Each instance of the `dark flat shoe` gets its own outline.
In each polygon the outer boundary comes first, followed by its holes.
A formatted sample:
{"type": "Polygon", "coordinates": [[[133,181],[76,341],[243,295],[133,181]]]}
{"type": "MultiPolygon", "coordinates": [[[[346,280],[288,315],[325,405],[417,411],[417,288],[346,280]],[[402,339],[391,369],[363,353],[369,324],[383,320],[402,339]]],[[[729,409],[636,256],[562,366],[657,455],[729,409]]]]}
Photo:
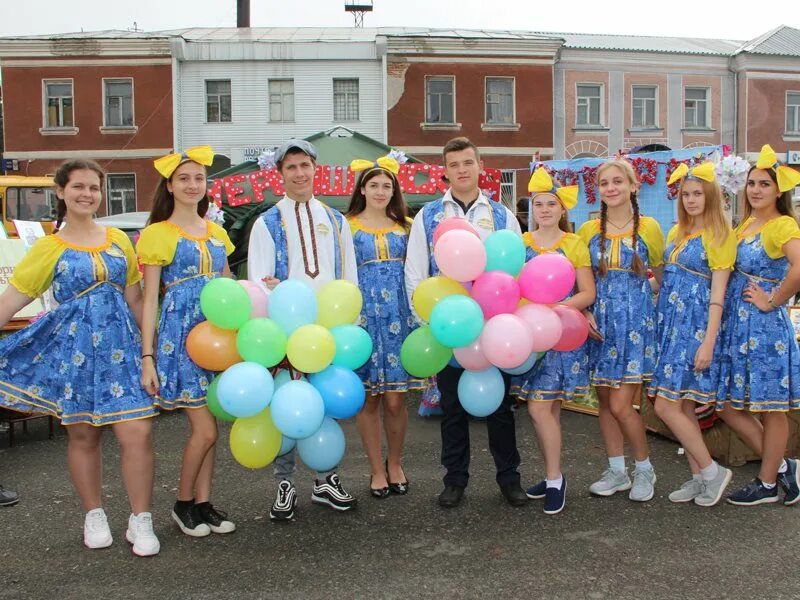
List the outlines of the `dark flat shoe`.
{"type": "Polygon", "coordinates": [[[404,495],[408,493],[409,489],[409,483],[407,479],[405,482],[393,482],[389,479],[388,468],[388,458],[385,463],[385,467],[389,491],[394,494],[400,495],[404,495]]]}
{"type": "Polygon", "coordinates": [[[372,488],[371,484],[372,482],[372,477],[370,480],[370,492],[371,496],[377,499],[384,499],[388,497],[390,493],[390,486],[385,487],[381,488],[372,488]]]}

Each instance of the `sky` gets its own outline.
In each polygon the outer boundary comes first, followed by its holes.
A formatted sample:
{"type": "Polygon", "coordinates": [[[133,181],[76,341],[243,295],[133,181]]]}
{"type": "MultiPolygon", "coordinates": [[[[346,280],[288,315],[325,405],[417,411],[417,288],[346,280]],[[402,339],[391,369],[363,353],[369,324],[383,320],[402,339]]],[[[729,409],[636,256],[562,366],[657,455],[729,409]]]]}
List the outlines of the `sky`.
{"type": "MultiPolygon", "coordinates": [[[[737,40],[752,39],[780,25],[787,25],[800,28],[800,11],[796,8],[797,0],[775,0],[763,5],[765,9],[753,9],[756,3],[722,2],[660,2],[613,0],[606,2],[614,8],[604,8],[603,1],[565,0],[557,3],[527,0],[374,0],[374,11],[364,18],[367,27],[406,26],[479,29],[519,29],[548,32],[598,33],[719,38],[737,40]]],[[[72,2],[61,0],[0,0],[0,36],[8,36],[134,28],[149,31],[195,27],[233,27],[236,23],[236,0],[79,0],[72,2]]],[[[251,27],[351,27],[353,22],[352,16],[344,11],[345,0],[251,0],[251,27]]]]}

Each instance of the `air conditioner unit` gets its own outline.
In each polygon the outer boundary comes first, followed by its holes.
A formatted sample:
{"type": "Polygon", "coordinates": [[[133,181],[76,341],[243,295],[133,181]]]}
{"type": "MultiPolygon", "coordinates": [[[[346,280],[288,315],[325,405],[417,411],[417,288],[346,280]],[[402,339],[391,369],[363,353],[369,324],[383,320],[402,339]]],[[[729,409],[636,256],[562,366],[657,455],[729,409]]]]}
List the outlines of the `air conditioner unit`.
{"type": "Polygon", "coordinates": [[[788,150],[787,153],[787,163],[791,165],[795,165],[800,164],[800,150],[788,150]]]}

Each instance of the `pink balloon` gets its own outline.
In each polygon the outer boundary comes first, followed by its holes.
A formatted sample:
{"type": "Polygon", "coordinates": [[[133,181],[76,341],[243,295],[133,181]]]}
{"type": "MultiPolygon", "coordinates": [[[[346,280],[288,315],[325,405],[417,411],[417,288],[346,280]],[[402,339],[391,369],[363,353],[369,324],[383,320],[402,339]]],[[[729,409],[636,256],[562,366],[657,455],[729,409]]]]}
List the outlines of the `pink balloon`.
{"type": "Polygon", "coordinates": [[[562,334],[562,323],[557,313],[552,308],[539,304],[526,304],[516,310],[514,314],[522,319],[530,329],[532,336],[532,340],[533,352],[543,352],[551,349],[560,341],[562,334]]]}
{"type": "Polygon", "coordinates": [[[549,253],[536,256],[525,264],[519,276],[519,283],[522,296],[534,303],[545,304],[553,304],[561,301],[573,290],[575,283],[576,271],[571,262],[561,254],[549,253]]]}
{"type": "Polygon", "coordinates": [[[478,371],[487,369],[492,365],[481,351],[480,336],[472,345],[455,348],[453,352],[455,357],[458,362],[464,369],[478,371]]]}
{"type": "Polygon", "coordinates": [[[441,272],[446,276],[459,282],[474,281],[484,270],[487,259],[485,248],[479,237],[463,230],[455,229],[443,234],[434,248],[434,254],[436,262],[441,272]]]}
{"type": "Polygon", "coordinates": [[[435,246],[440,237],[446,232],[454,230],[462,230],[470,232],[479,238],[479,235],[473,227],[465,218],[457,217],[451,217],[441,221],[434,230],[433,237],[433,244],[435,246]]]}
{"type": "Polygon", "coordinates": [[[493,317],[485,323],[480,340],[481,348],[486,358],[494,365],[500,368],[513,368],[517,367],[527,360],[532,351],[532,337],[530,329],[520,317],[512,314],[501,314],[493,317]]]}
{"type": "Polygon", "coordinates": [[[513,313],[517,307],[520,299],[519,285],[513,276],[503,271],[489,271],[482,274],[475,280],[471,292],[472,298],[478,302],[487,320],[496,315],[506,313],[513,313]]]}
{"type": "Polygon", "coordinates": [[[248,280],[238,280],[238,282],[247,292],[250,298],[252,305],[252,309],[250,318],[266,318],[268,314],[268,296],[262,288],[257,284],[248,280]]]}
{"type": "Polygon", "coordinates": [[[562,332],[560,340],[554,345],[552,349],[558,351],[572,351],[582,346],[587,340],[589,333],[589,325],[585,316],[579,311],[573,307],[561,305],[555,305],[552,310],[560,318],[562,325],[562,332]]]}

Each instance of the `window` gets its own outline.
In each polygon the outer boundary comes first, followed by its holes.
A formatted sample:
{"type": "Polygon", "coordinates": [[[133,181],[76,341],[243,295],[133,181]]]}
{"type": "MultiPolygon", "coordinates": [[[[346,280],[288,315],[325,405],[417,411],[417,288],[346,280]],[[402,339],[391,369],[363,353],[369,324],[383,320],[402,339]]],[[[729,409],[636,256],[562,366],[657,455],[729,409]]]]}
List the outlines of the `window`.
{"type": "Polygon", "coordinates": [[[800,134],[800,92],[787,92],[786,99],[786,132],[789,133],[800,134]]]}
{"type": "Polygon", "coordinates": [[[333,79],[333,114],[334,121],[357,121],[359,118],[359,79],[333,79]]]}
{"type": "Polygon", "coordinates": [[[109,174],[106,179],[107,183],[107,215],[113,215],[136,211],[136,183],[134,174],[109,174]]]}
{"type": "Polygon", "coordinates": [[[511,210],[515,213],[516,199],[516,183],[515,178],[516,172],[513,170],[501,170],[500,201],[511,210]]]}
{"type": "Polygon", "coordinates": [[[685,93],[685,128],[709,128],[708,109],[708,94],[709,90],[706,88],[686,88],[685,93]]]}
{"type": "Polygon", "coordinates": [[[45,128],[57,128],[74,127],[73,106],[73,86],[72,81],[44,81],[45,93],[45,128]]]}
{"type": "Polygon", "coordinates": [[[637,128],[653,128],[657,127],[656,111],[657,101],[657,87],[653,86],[633,86],[632,91],[632,127],[637,128]]]}
{"type": "Polygon", "coordinates": [[[205,82],[206,88],[206,121],[210,123],[231,122],[231,80],[208,80],[205,82]]]}
{"type": "Polygon", "coordinates": [[[133,117],[133,79],[104,79],[105,111],[105,127],[132,127],[134,122],[133,117]]]}
{"type": "Polygon", "coordinates": [[[485,109],[486,123],[490,125],[514,125],[514,78],[487,77],[486,81],[486,105],[485,109]]]}
{"type": "Polygon", "coordinates": [[[598,84],[579,84],[577,87],[577,101],[576,126],[587,126],[598,127],[602,125],[601,116],[602,85],[598,84]]]}
{"type": "Polygon", "coordinates": [[[455,77],[428,77],[426,80],[426,123],[437,124],[455,124],[454,85],[455,77]]]}
{"type": "Polygon", "coordinates": [[[57,199],[52,189],[23,187],[15,188],[9,187],[6,192],[7,210],[7,220],[40,221],[46,221],[55,219],[57,199]]]}
{"type": "Polygon", "coordinates": [[[294,122],[294,82],[291,78],[286,80],[269,80],[269,110],[271,122],[294,122]]]}

